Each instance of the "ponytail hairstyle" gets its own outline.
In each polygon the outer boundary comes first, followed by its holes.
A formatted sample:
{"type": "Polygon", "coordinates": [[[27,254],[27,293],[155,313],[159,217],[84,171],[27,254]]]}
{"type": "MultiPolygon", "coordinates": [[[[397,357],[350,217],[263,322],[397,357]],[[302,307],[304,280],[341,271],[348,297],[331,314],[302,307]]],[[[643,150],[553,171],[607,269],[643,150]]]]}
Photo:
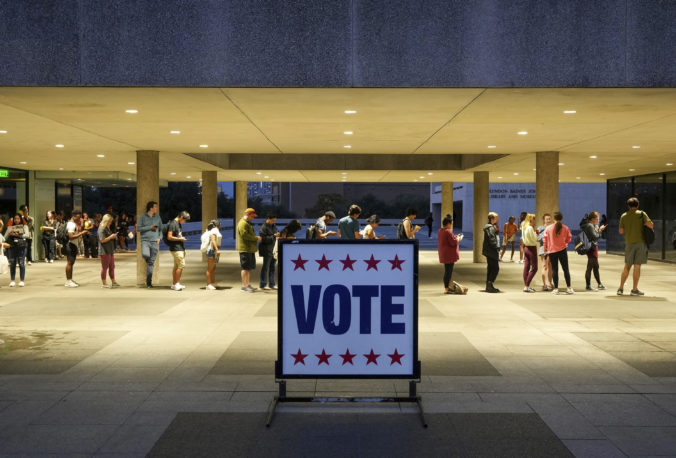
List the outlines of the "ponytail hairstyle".
{"type": "Polygon", "coordinates": [[[442,223],[442,227],[444,227],[449,224],[451,224],[453,223],[453,219],[451,215],[449,214],[448,214],[443,218],[442,223]]]}
{"type": "Polygon", "coordinates": [[[373,214],[367,219],[367,223],[371,225],[375,223],[375,224],[379,224],[380,222],[380,218],[377,214],[373,214]]]}
{"type": "Polygon", "coordinates": [[[207,231],[209,231],[213,229],[214,228],[218,228],[220,231],[220,226],[221,226],[220,222],[218,219],[214,219],[210,221],[207,227],[207,231]]]}
{"type": "Polygon", "coordinates": [[[561,212],[555,212],[554,215],[554,220],[556,221],[555,226],[555,233],[558,237],[562,229],[562,222],[563,216],[561,212]]]}

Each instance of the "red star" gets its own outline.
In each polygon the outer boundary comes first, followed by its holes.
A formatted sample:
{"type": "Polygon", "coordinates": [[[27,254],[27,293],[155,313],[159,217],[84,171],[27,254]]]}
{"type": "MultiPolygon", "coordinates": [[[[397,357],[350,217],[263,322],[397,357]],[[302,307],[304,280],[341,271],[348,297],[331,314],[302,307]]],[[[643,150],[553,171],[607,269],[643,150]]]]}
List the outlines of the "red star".
{"type": "Polygon", "coordinates": [[[319,364],[320,366],[323,362],[329,365],[329,363],[328,359],[332,356],[331,354],[327,354],[323,348],[321,354],[316,354],[315,356],[319,358],[318,366],[319,364]]]}
{"type": "Polygon", "coordinates": [[[323,254],[321,260],[315,260],[319,265],[318,271],[324,268],[328,271],[330,270],[329,267],[329,263],[333,261],[331,260],[327,260],[325,254],[323,254]]]}
{"type": "Polygon", "coordinates": [[[353,264],[357,261],[355,260],[350,259],[349,254],[348,254],[345,260],[339,260],[342,264],[343,262],[343,271],[347,269],[348,268],[353,271],[354,271],[353,264]]]}
{"type": "Polygon", "coordinates": [[[391,364],[392,366],[395,362],[401,365],[401,358],[405,355],[403,354],[398,354],[398,352],[396,348],[394,354],[388,354],[388,355],[391,359],[391,364]]]}
{"type": "Polygon", "coordinates": [[[366,365],[373,363],[377,365],[377,358],[381,355],[379,354],[375,354],[373,350],[372,348],[369,354],[364,354],[363,357],[364,355],[367,359],[367,361],[366,365]]]}
{"type": "Polygon", "coordinates": [[[372,254],[369,260],[365,260],[363,261],[367,263],[367,271],[373,268],[373,269],[378,270],[377,265],[380,261],[381,260],[375,260],[373,254],[372,254]]]}
{"type": "Polygon", "coordinates": [[[355,354],[351,354],[349,351],[349,349],[346,349],[346,353],[344,354],[338,354],[343,358],[343,362],[342,365],[344,365],[349,362],[350,364],[354,365],[353,361],[351,360],[357,355],[355,354]]]}
{"type": "Polygon", "coordinates": [[[390,270],[398,269],[401,271],[402,271],[401,266],[405,260],[400,260],[397,255],[396,254],[394,260],[388,260],[392,265],[392,269],[390,270]]]}
{"type": "Polygon", "coordinates": [[[295,260],[291,260],[295,265],[294,271],[298,269],[299,268],[305,270],[304,264],[308,262],[308,260],[304,260],[302,259],[300,254],[299,254],[297,259],[295,260]]]}
{"type": "Polygon", "coordinates": [[[305,365],[304,358],[309,355],[307,354],[302,354],[302,353],[299,347],[297,354],[291,354],[292,358],[293,356],[295,360],[294,362],[294,366],[300,362],[301,363],[304,365],[305,365]]]}

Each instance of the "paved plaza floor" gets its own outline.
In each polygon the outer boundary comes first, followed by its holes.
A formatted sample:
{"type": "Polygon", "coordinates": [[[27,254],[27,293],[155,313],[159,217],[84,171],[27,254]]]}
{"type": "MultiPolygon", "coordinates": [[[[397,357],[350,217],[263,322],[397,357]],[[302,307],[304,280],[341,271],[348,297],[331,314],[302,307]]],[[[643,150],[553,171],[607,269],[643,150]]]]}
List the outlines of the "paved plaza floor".
{"type": "MultiPolygon", "coordinates": [[[[80,288],[64,288],[64,261],[29,265],[25,288],[9,288],[8,275],[0,278],[0,456],[318,456],[628,456],[676,456],[676,265],[651,262],[645,266],[640,285],[645,297],[616,296],[623,258],[610,255],[600,256],[601,274],[607,291],[584,292],[584,257],[569,253],[575,295],[555,295],[540,291],[540,275],[536,275],[537,294],[522,293],[521,264],[503,262],[497,284],[503,294],[482,294],[485,265],[470,263],[470,252],[462,252],[453,278],[469,288],[467,296],[441,295],[443,270],[434,251],[420,251],[419,350],[423,376],[418,388],[430,427],[422,429],[415,406],[406,404],[344,403],[282,404],[271,428],[265,429],[266,411],[276,392],[273,365],[276,358],[277,302],[275,292],[240,293],[237,253],[225,252],[216,272],[219,285],[233,287],[210,292],[204,288],[204,265],[199,252],[190,251],[182,283],[188,288],[179,292],[169,290],[170,255],[162,251],[160,277],[166,287],[151,290],[135,287],[135,254],[123,253],[116,258],[119,289],[100,289],[98,280],[99,260],[77,260],[74,277],[80,288]]],[[[368,381],[304,380],[288,382],[289,393],[307,396],[400,396],[408,393],[406,381],[368,381]]]]}

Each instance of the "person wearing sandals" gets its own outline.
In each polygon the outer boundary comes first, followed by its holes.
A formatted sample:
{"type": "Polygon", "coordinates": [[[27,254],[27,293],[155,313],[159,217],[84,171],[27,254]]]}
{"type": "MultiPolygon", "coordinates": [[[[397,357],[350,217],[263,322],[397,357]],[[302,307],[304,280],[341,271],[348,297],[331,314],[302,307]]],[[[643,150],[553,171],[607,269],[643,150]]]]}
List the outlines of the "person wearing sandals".
{"type": "Polygon", "coordinates": [[[599,212],[592,211],[581,220],[580,225],[580,229],[584,232],[591,243],[592,247],[587,253],[588,260],[585,274],[586,290],[591,291],[604,290],[605,288],[600,279],[598,257],[598,241],[606,227],[606,225],[599,227],[599,212]],[[591,277],[592,271],[598,286],[596,289],[591,286],[591,277]]]}
{"type": "Polygon", "coordinates": [[[535,229],[535,215],[531,213],[527,213],[524,219],[521,228],[521,240],[524,252],[524,267],[523,271],[524,285],[524,292],[531,293],[536,292],[530,285],[538,269],[538,257],[537,253],[538,249],[537,242],[537,235],[535,229]]]}
{"type": "Polygon", "coordinates": [[[569,228],[562,223],[563,215],[559,212],[555,212],[554,217],[555,223],[547,228],[545,234],[545,249],[551,262],[554,287],[552,294],[559,295],[558,282],[558,264],[560,263],[563,271],[567,289],[566,294],[575,294],[571,284],[567,253],[567,247],[572,238],[569,228]]]}
{"type": "Polygon", "coordinates": [[[115,247],[118,236],[118,232],[113,232],[110,228],[111,223],[113,223],[113,216],[107,213],[102,219],[97,232],[98,238],[98,251],[101,262],[101,274],[102,288],[116,288],[120,286],[115,279],[115,264],[114,259],[115,247]],[[109,276],[111,283],[107,285],[107,276],[109,276]]]}
{"type": "Polygon", "coordinates": [[[453,294],[455,289],[451,287],[451,281],[454,265],[459,259],[459,242],[463,239],[463,234],[455,235],[453,232],[453,217],[448,213],[442,220],[442,226],[438,232],[438,250],[439,262],[444,265],[444,274],[443,281],[445,294],[453,294]]]}
{"type": "Polygon", "coordinates": [[[552,223],[552,216],[548,213],[543,214],[543,224],[537,228],[537,241],[539,244],[538,254],[540,258],[540,262],[542,279],[542,291],[549,291],[553,290],[552,277],[551,263],[545,251],[544,241],[545,231],[552,223]]]}

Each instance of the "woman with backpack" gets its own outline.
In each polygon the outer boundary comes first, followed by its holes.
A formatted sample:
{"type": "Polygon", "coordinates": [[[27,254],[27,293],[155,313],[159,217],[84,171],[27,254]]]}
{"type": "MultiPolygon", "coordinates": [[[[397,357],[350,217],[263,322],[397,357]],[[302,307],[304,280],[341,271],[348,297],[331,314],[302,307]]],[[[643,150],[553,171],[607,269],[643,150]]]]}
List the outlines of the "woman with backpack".
{"type": "Polygon", "coordinates": [[[580,221],[580,228],[587,237],[591,244],[591,248],[586,254],[588,259],[585,273],[586,289],[588,291],[604,290],[605,288],[600,279],[598,256],[598,241],[606,227],[605,225],[599,227],[599,213],[593,210],[580,221]],[[592,271],[597,284],[597,288],[591,287],[591,275],[592,271]]]}
{"type": "Polygon", "coordinates": [[[222,239],[222,235],[220,231],[221,225],[219,219],[214,219],[209,222],[206,230],[201,237],[201,251],[206,254],[207,261],[206,282],[207,280],[206,290],[216,290],[217,288],[215,284],[215,268],[220,256],[220,248],[222,239]]]}
{"type": "Polygon", "coordinates": [[[406,212],[406,217],[402,221],[397,227],[397,231],[398,239],[415,239],[415,234],[421,230],[421,226],[417,225],[413,226],[413,220],[416,219],[417,211],[413,208],[409,208],[406,212]]]}
{"type": "Polygon", "coordinates": [[[555,212],[554,215],[555,224],[551,225],[546,229],[544,238],[545,246],[545,251],[551,262],[553,282],[554,284],[553,294],[559,295],[558,284],[558,265],[560,262],[563,271],[567,289],[566,294],[574,294],[574,290],[571,286],[571,280],[569,270],[567,252],[567,247],[572,238],[569,228],[562,223],[563,215],[559,212],[555,212]]]}
{"type": "Polygon", "coordinates": [[[8,250],[8,256],[9,260],[11,281],[9,287],[15,287],[16,267],[19,263],[20,275],[19,287],[23,287],[25,278],[25,263],[27,244],[27,240],[30,236],[28,225],[23,223],[23,214],[16,213],[12,221],[13,225],[9,226],[5,234],[5,240],[10,246],[8,250]]]}

